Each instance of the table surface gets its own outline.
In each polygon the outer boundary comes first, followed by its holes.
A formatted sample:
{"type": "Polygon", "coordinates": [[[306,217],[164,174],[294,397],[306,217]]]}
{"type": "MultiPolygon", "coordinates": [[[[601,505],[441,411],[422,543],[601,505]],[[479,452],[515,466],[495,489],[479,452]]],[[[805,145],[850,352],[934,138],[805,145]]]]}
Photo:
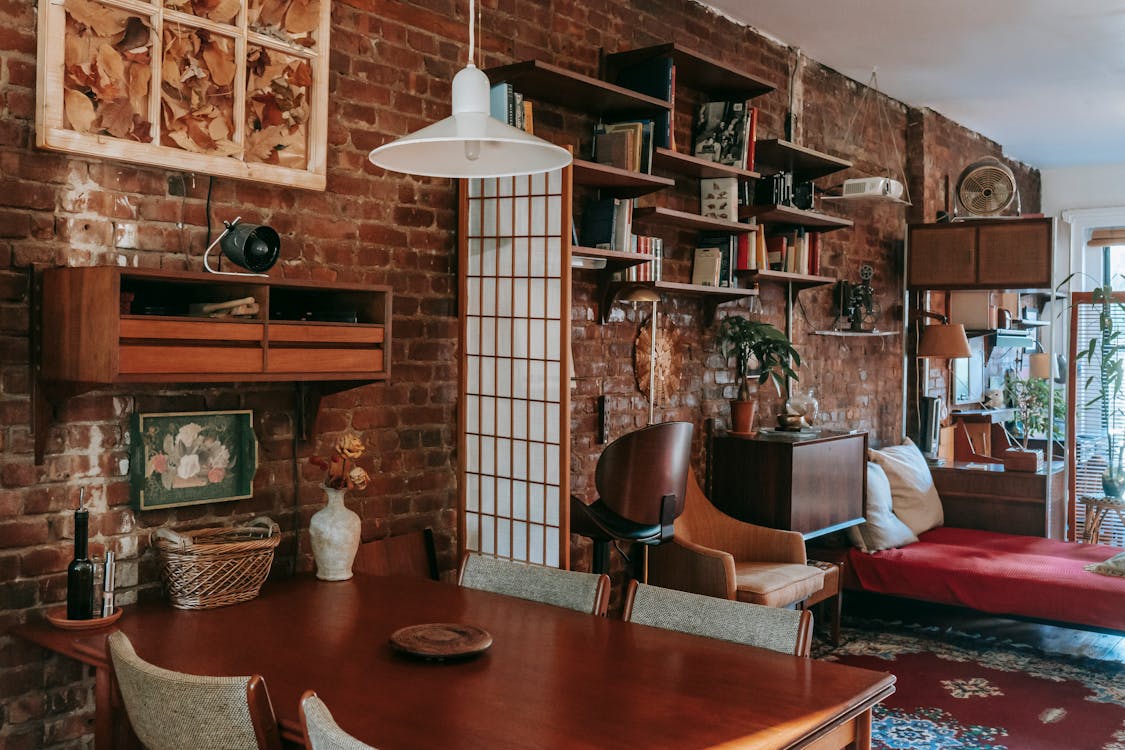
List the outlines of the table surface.
{"type": "Polygon", "coordinates": [[[727,747],[764,748],[800,747],[893,692],[894,675],[808,659],[634,624],[438,582],[358,575],[349,581],[328,583],[303,576],[267,585],[258,599],[226,608],[183,612],[159,603],[129,608],[116,627],[82,633],[59,631],[45,624],[20,626],[13,633],[96,666],[104,666],[106,634],[117,628],[129,635],[141,657],[169,669],[209,675],[263,675],[285,735],[295,735],[299,695],[314,688],[345,730],[383,750],[438,748],[727,747]],[[486,654],[466,661],[431,662],[393,653],[387,639],[397,628],[430,621],[477,624],[490,632],[495,642],[486,654]]]}

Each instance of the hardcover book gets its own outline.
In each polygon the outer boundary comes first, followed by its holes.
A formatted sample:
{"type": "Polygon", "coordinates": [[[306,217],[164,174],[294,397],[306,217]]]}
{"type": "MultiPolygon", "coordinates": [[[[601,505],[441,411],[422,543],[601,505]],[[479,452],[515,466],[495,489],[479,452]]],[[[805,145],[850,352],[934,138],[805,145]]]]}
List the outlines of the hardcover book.
{"type": "Polygon", "coordinates": [[[746,164],[749,126],[749,108],[744,100],[733,102],[710,102],[699,105],[697,113],[693,139],[693,155],[705,159],[727,165],[741,168],[746,164]]]}
{"type": "Polygon", "coordinates": [[[704,178],[700,180],[701,216],[731,221],[737,221],[738,215],[738,180],[734,177],[722,177],[718,178],[704,178]]]}

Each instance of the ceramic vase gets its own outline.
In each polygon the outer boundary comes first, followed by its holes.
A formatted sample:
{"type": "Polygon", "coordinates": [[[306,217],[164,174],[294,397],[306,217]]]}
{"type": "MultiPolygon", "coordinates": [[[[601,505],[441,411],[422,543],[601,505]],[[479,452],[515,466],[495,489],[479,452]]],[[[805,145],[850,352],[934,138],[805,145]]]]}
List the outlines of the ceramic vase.
{"type": "Polygon", "coordinates": [[[1106,469],[1102,476],[1102,482],[1103,492],[1106,497],[1115,498],[1121,498],[1125,490],[1125,470],[1120,466],[1111,466],[1106,469]]]}
{"type": "Polygon", "coordinates": [[[344,505],[344,490],[324,487],[328,503],[311,517],[309,531],[312,549],[316,565],[316,577],[321,580],[332,581],[346,580],[352,578],[352,565],[360,542],[361,524],[359,516],[344,505]]]}

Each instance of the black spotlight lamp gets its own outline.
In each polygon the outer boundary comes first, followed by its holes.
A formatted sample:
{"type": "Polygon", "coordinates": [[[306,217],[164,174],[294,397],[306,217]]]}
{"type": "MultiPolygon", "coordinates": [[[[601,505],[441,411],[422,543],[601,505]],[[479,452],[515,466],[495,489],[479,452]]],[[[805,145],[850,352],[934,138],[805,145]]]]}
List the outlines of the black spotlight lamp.
{"type": "Polygon", "coordinates": [[[277,261],[280,251],[280,238],[277,232],[269,226],[263,225],[242,224],[239,217],[229,222],[224,222],[225,230],[206,250],[203,259],[206,270],[215,274],[267,276],[264,272],[271,268],[277,261]],[[218,271],[210,266],[209,255],[216,245],[220,246],[223,254],[236,265],[248,269],[251,273],[218,271]]]}

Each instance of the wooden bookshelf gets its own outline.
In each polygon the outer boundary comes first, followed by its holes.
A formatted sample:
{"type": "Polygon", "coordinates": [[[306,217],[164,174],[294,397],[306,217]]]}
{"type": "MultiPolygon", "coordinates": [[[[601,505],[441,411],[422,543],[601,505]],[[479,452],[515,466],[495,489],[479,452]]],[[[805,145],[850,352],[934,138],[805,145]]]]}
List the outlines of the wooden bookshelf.
{"type": "Polygon", "coordinates": [[[824,214],[819,212],[800,209],[784,205],[764,205],[744,206],[740,207],[739,214],[742,219],[756,218],[760,224],[786,225],[797,227],[803,227],[812,231],[824,232],[854,226],[851,220],[824,214]]]}
{"type": "Polygon", "coordinates": [[[672,178],[662,177],[580,159],[573,159],[573,181],[575,185],[594,187],[615,197],[624,198],[633,198],[674,186],[675,182],[672,178]]]}
{"type": "Polygon", "coordinates": [[[762,95],[774,90],[776,86],[762,79],[735,68],[712,57],[686,48],[675,42],[670,42],[606,55],[604,62],[604,78],[614,81],[620,69],[657,57],[672,57],[676,70],[676,83],[705,92],[715,100],[736,100],[747,99],[762,95]]]}
{"type": "Polygon", "coordinates": [[[612,112],[619,114],[650,114],[671,109],[670,102],[641,94],[637,92],[537,60],[530,60],[485,70],[492,84],[508,82],[526,97],[596,114],[612,112]]]}
{"type": "Polygon", "coordinates": [[[664,226],[688,230],[724,232],[738,234],[750,233],[756,231],[752,226],[742,223],[710,218],[700,215],[663,207],[646,207],[634,209],[633,216],[634,225],[641,224],[664,226]]]}
{"type": "Polygon", "coordinates": [[[786,172],[793,173],[795,182],[809,181],[851,167],[852,162],[798,145],[782,139],[757,140],[755,154],[755,167],[764,175],[786,172]]]}
{"type": "Polygon", "coordinates": [[[653,160],[653,169],[661,169],[696,178],[710,178],[735,177],[741,181],[745,181],[762,177],[759,173],[749,170],[722,164],[709,160],[672,150],[658,147],[654,149],[653,160]]]}

